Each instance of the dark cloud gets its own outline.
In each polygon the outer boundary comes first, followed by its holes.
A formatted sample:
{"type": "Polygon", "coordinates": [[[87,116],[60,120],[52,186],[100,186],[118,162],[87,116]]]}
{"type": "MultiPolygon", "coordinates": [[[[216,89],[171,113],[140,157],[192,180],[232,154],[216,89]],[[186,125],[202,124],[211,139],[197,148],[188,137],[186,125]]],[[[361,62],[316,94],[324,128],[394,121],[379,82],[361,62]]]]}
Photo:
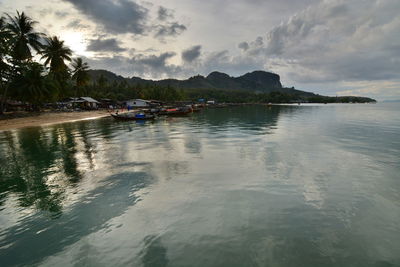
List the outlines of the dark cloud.
{"type": "Polygon", "coordinates": [[[179,75],[183,69],[179,66],[168,64],[168,60],[177,54],[170,52],[166,52],[157,55],[155,54],[137,54],[130,57],[115,55],[111,57],[105,57],[85,58],[89,64],[93,69],[106,69],[124,76],[127,77],[135,76],[154,79],[172,77],[179,75]]]}
{"type": "Polygon", "coordinates": [[[143,34],[146,30],[146,25],[148,18],[148,9],[141,5],[135,2],[127,0],[63,0],[72,4],[81,12],[92,19],[94,21],[103,25],[106,30],[115,33],[128,33],[143,34]]]}
{"type": "Polygon", "coordinates": [[[222,51],[213,52],[205,56],[200,65],[202,73],[208,73],[212,71],[216,70],[227,73],[231,75],[241,75],[244,73],[256,70],[261,70],[265,69],[264,66],[265,63],[264,58],[258,57],[253,57],[245,55],[234,55],[230,54],[226,49],[222,51]]]}
{"type": "Polygon", "coordinates": [[[79,19],[74,19],[76,20],[73,20],[66,25],[67,28],[70,28],[76,30],[80,30],[90,28],[88,25],[81,23],[83,22],[79,19]]]}
{"type": "Polygon", "coordinates": [[[95,68],[102,68],[107,69],[125,76],[136,76],[146,78],[150,78],[154,79],[161,78],[175,77],[181,73],[182,69],[180,66],[173,65],[168,63],[168,59],[173,58],[176,54],[172,52],[167,52],[156,55],[157,54],[137,54],[130,58],[122,56],[105,57],[99,57],[94,60],[88,62],[95,68]]]}
{"type": "Polygon", "coordinates": [[[256,56],[264,52],[265,49],[264,44],[264,39],[261,37],[257,37],[254,41],[250,42],[243,42],[239,43],[238,48],[239,48],[249,56],[256,56]]]}
{"type": "Polygon", "coordinates": [[[181,57],[182,55],[182,59],[186,62],[191,62],[197,59],[201,54],[201,50],[202,46],[201,45],[197,45],[183,51],[181,57]]]}
{"type": "Polygon", "coordinates": [[[238,48],[243,49],[241,50],[246,51],[248,50],[250,46],[249,46],[248,42],[241,42],[240,44],[239,42],[238,48]]]}
{"type": "Polygon", "coordinates": [[[165,37],[173,37],[178,35],[185,31],[187,29],[186,26],[177,22],[172,22],[174,23],[169,23],[162,25],[158,25],[156,30],[155,37],[161,39],[162,39],[165,37]]]}
{"type": "Polygon", "coordinates": [[[75,8],[95,22],[103,26],[106,31],[110,33],[116,34],[131,33],[139,35],[144,35],[153,34],[155,38],[162,40],[166,37],[176,37],[187,29],[186,26],[174,20],[174,11],[170,9],[160,6],[157,12],[157,23],[151,20],[149,9],[142,4],[132,0],[63,0],[64,1],[73,4],[75,8]]]}
{"type": "Polygon", "coordinates": [[[176,55],[176,53],[172,52],[166,52],[156,56],[158,55],[152,55],[148,56],[140,54],[139,55],[135,55],[131,60],[132,63],[136,63],[142,64],[154,69],[158,69],[163,68],[167,65],[166,61],[170,58],[176,55]]]}
{"type": "Polygon", "coordinates": [[[87,46],[87,50],[91,51],[100,52],[121,52],[126,51],[126,49],[121,47],[118,42],[117,39],[113,38],[108,38],[110,39],[95,39],[89,40],[89,45],[87,46]]]}
{"type": "Polygon", "coordinates": [[[173,10],[165,8],[166,7],[160,6],[158,10],[158,20],[162,21],[166,21],[174,18],[173,10]]]}
{"type": "Polygon", "coordinates": [[[256,46],[260,46],[264,45],[263,37],[259,36],[259,38],[258,36],[254,42],[255,47],[256,46]]]}
{"type": "Polygon", "coordinates": [[[159,39],[159,40],[163,41],[165,37],[173,37],[179,35],[186,30],[188,30],[186,26],[174,20],[175,19],[173,10],[160,6],[158,10],[158,19],[161,23],[153,26],[155,33],[154,32],[154,37],[159,39]]]}

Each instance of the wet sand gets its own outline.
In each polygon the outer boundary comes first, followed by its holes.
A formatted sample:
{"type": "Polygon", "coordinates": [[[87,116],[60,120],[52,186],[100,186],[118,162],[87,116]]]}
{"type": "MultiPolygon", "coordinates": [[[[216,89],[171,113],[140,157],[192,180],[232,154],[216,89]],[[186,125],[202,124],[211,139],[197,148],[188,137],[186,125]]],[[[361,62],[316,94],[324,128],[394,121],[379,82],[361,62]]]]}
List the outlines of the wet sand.
{"type": "Polygon", "coordinates": [[[20,128],[29,127],[41,126],[60,123],[70,122],[82,120],[94,119],[109,116],[109,113],[105,110],[101,110],[99,111],[95,111],[73,112],[48,112],[37,114],[33,114],[22,117],[2,119],[0,118],[0,131],[16,129],[20,128]]]}

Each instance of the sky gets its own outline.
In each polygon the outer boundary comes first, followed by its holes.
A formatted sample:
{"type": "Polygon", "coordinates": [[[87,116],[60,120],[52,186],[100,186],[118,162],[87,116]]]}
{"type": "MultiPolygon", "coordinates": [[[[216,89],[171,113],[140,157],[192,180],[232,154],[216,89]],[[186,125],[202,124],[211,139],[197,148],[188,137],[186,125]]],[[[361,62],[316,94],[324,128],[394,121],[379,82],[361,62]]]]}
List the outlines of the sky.
{"type": "Polygon", "coordinates": [[[16,11],[23,11],[38,23],[37,30],[52,36],[58,36],[73,50],[76,57],[83,57],[93,69],[106,69],[126,77],[135,76],[152,79],[173,78],[184,79],[198,74],[206,76],[213,71],[220,71],[236,77],[255,70],[263,70],[280,74],[282,85],[326,95],[355,95],[372,97],[379,100],[400,99],[400,15],[400,0],[228,0],[75,0],[0,0],[0,11],[14,16],[16,11]]]}

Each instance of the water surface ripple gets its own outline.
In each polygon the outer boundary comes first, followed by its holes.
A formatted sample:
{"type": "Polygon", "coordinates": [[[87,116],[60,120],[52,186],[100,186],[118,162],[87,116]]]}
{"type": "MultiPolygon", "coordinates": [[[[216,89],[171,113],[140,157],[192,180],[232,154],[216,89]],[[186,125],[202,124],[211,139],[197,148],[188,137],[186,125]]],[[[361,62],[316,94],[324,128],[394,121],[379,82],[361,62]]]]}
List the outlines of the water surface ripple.
{"type": "Polygon", "coordinates": [[[0,266],[38,265],[43,266],[400,266],[400,106],[395,104],[345,105],[252,106],[210,109],[186,118],[164,118],[154,122],[138,123],[114,121],[110,118],[0,132],[0,266]]]}

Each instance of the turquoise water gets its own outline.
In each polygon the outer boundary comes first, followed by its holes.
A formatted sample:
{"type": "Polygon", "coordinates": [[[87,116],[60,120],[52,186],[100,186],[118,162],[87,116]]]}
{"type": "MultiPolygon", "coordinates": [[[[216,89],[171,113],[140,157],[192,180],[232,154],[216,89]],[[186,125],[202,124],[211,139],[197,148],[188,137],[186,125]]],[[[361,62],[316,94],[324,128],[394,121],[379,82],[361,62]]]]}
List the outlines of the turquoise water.
{"type": "Polygon", "coordinates": [[[153,123],[117,122],[111,118],[0,132],[0,265],[81,266],[400,266],[400,106],[396,104],[356,105],[249,106],[207,110],[187,118],[161,119],[153,123]]]}

